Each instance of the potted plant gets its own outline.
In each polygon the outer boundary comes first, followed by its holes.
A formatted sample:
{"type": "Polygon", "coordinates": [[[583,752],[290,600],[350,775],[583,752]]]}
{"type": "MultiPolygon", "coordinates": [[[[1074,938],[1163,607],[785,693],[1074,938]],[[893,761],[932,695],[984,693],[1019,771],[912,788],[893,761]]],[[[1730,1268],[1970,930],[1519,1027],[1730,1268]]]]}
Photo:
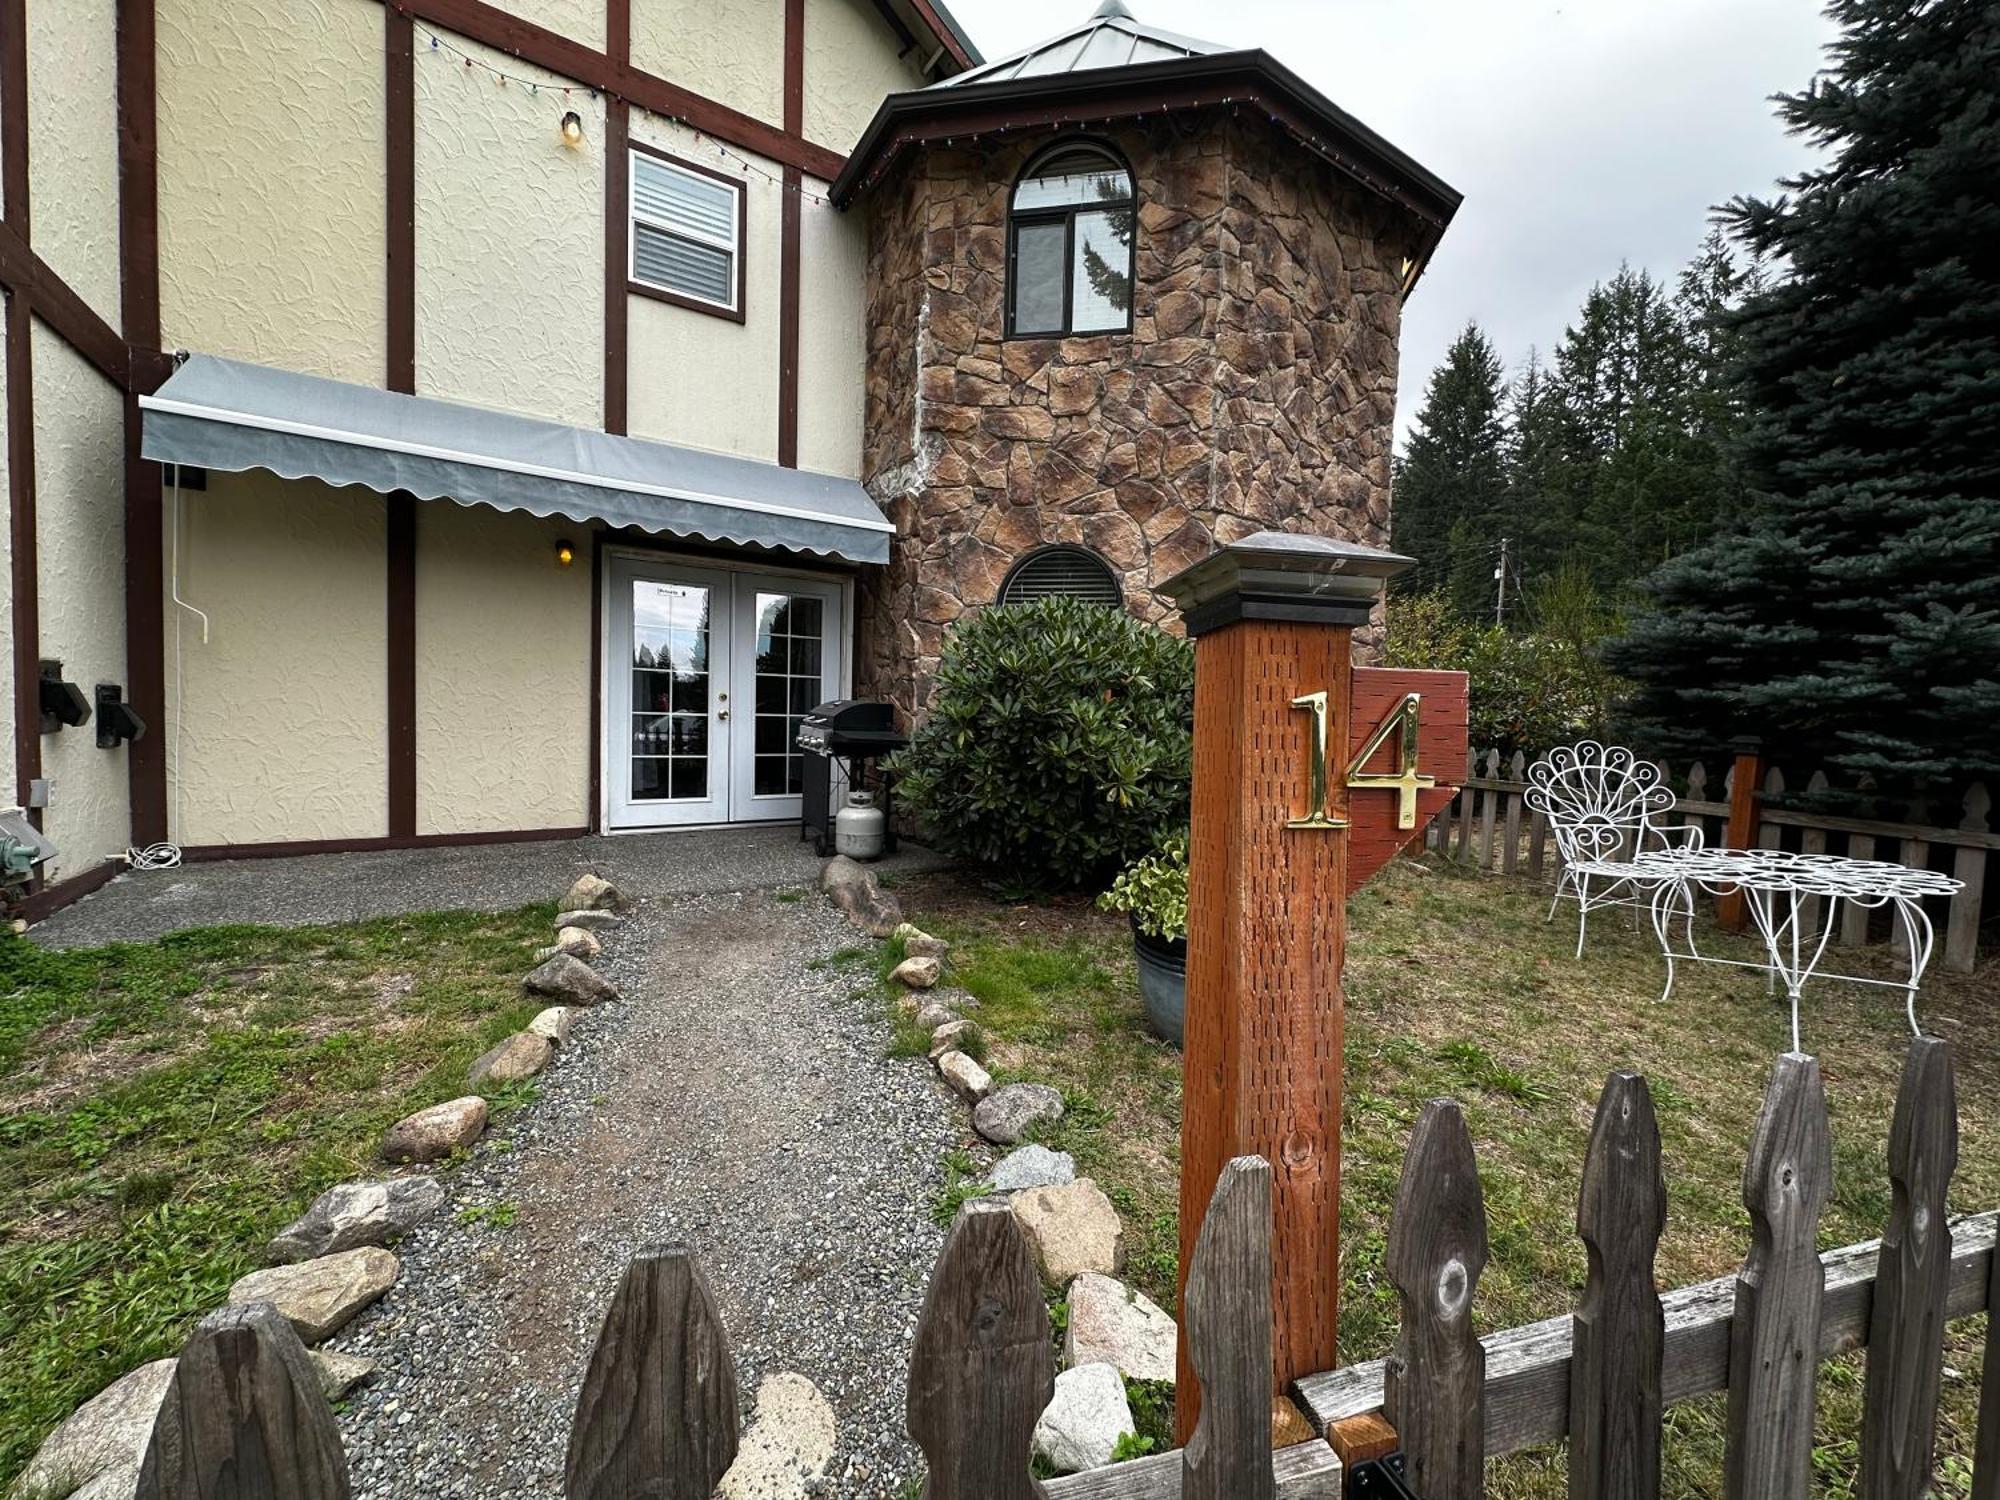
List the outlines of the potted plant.
{"type": "Polygon", "coordinates": [[[1128,866],[1099,899],[1101,909],[1126,913],[1132,927],[1141,996],[1150,1025],[1162,1036],[1179,1046],[1184,1034],[1188,879],[1187,835],[1183,833],[1169,839],[1158,851],[1128,866]]]}

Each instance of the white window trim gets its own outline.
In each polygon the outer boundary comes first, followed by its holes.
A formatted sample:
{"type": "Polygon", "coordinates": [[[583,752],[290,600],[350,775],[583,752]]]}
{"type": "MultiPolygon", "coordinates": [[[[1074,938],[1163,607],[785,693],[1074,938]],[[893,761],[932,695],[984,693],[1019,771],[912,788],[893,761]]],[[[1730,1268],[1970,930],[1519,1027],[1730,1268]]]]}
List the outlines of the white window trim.
{"type": "Polygon", "coordinates": [[[732,313],[740,312],[740,288],[743,280],[741,232],[746,208],[746,185],[699,173],[635,147],[628,147],[628,280],[640,286],[732,313]],[[640,209],[637,178],[642,157],[649,165],[701,183],[719,185],[731,192],[736,201],[732,232],[728,237],[715,236],[694,227],[674,224],[640,209]],[[720,250],[730,255],[729,300],[719,301],[639,275],[637,258],[638,238],[632,227],[641,224],[672,237],[720,250]]]}

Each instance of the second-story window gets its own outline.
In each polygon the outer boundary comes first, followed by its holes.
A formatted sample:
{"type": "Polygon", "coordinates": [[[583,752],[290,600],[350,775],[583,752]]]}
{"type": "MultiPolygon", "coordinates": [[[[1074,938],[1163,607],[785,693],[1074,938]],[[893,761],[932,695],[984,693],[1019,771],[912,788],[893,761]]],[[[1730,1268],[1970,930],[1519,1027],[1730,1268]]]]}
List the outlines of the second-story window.
{"type": "Polygon", "coordinates": [[[1091,144],[1066,142],[1033,159],[1015,186],[1010,207],[1008,249],[1008,332],[1010,336],[1056,335],[1128,330],[1132,322],[1136,204],[1132,175],[1109,151],[1091,144]]]}
{"type": "Polygon", "coordinates": [[[630,153],[630,284],[634,291],[739,321],[743,320],[745,195],[743,182],[636,146],[630,153]]]}

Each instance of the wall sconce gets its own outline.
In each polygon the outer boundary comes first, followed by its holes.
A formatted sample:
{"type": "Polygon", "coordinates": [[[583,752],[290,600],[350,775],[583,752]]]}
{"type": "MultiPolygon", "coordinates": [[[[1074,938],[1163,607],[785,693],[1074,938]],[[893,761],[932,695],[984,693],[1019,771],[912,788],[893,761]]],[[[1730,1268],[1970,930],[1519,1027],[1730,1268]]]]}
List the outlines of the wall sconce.
{"type": "Polygon", "coordinates": [[[562,143],[567,147],[573,149],[580,148],[584,140],[583,124],[580,115],[574,111],[569,111],[562,116],[559,127],[559,132],[562,143]]]}
{"type": "Polygon", "coordinates": [[[38,706],[40,711],[40,731],[43,735],[58,733],[64,726],[77,727],[88,721],[91,715],[90,704],[76,684],[63,679],[61,662],[57,660],[43,660],[40,665],[38,706]]]}
{"type": "Polygon", "coordinates": [[[146,724],[123,699],[121,687],[115,684],[101,683],[96,685],[95,693],[97,721],[96,744],[98,748],[114,749],[124,742],[142,738],[146,730],[146,724]]]}
{"type": "Polygon", "coordinates": [[[572,565],[575,556],[573,546],[570,540],[565,538],[557,540],[555,548],[555,555],[559,566],[567,568],[572,565]]]}

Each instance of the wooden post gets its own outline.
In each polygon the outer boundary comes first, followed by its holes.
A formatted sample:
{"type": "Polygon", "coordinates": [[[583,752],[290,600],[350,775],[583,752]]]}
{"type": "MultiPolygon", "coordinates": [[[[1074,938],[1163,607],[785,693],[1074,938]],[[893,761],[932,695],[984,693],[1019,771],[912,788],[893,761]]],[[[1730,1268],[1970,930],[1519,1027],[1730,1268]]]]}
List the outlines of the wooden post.
{"type": "MultiPolygon", "coordinates": [[[[1763,777],[1761,742],[1753,737],[1744,737],[1734,743],[1735,761],[1730,784],[1729,811],[1723,846],[1732,849],[1750,849],[1756,845],[1758,814],[1758,795],[1763,777]]],[[[1744,899],[1739,891],[1731,891],[1717,897],[1716,912],[1718,924],[1728,930],[1740,932],[1746,930],[1748,918],[1744,899]]]]}
{"type": "MultiPolygon", "coordinates": [[[[1343,1021],[1342,987],[1351,799],[1344,774],[1351,734],[1350,636],[1367,621],[1384,579],[1409,565],[1393,554],[1313,537],[1261,533],[1220,549],[1162,586],[1182,609],[1196,658],[1180,1226],[1183,1287],[1208,1204],[1226,1164],[1237,1155],[1259,1155],[1273,1165],[1273,1390],[1336,1363],[1339,1178],[1343,1021]]],[[[1183,1328],[1177,1384],[1177,1439],[1184,1445],[1195,1430],[1200,1393],[1183,1328]]]]}

